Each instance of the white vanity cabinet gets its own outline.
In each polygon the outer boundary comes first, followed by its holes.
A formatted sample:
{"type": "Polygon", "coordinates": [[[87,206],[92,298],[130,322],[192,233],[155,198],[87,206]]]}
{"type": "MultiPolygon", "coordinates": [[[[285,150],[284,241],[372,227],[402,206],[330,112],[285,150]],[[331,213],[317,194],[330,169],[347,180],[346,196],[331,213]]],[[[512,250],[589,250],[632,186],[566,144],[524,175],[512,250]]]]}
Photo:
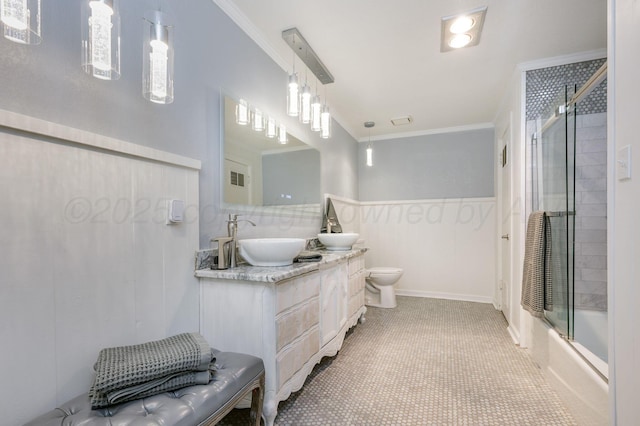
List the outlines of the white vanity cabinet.
{"type": "Polygon", "coordinates": [[[306,378],[322,357],[335,355],[341,347],[346,333],[365,312],[363,285],[358,284],[360,276],[364,282],[362,252],[339,255],[325,255],[329,260],[313,266],[313,270],[297,267],[291,276],[280,280],[277,274],[271,275],[263,268],[254,274],[250,266],[245,270],[238,269],[237,277],[231,278],[230,272],[196,271],[201,286],[200,331],[212,347],[225,351],[248,353],[262,358],[265,365],[265,392],[263,413],[267,426],[271,426],[276,416],[278,403],[303,386],[306,378]]]}

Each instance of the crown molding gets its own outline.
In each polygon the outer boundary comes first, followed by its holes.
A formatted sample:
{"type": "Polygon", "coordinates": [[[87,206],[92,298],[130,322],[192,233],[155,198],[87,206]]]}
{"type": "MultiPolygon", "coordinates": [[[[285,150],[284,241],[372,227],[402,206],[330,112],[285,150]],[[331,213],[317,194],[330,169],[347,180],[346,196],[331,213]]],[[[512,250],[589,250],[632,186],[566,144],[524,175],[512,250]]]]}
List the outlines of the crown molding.
{"type": "Polygon", "coordinates": [[[547,58],[525,62],[518,64],[517,67],[520,71],[526,71],[557,66],[565,65],[573,63],[588,61],[607,57],[607,49],[598,49],[595,50],[547,58]]]}

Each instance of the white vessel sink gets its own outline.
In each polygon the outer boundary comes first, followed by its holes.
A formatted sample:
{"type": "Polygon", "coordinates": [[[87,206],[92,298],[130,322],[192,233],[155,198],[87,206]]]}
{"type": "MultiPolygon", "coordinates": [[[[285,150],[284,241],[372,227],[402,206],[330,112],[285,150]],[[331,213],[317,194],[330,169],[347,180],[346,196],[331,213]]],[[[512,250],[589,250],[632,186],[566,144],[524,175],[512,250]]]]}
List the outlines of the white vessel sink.
{"type": "Polygon", "coordinates": [[[239,251],[240,255],[249,263],[254,266],[282,266],[291,265],[295,257],[305,248],[306,240],[298,238],[259,238],[257,239],[243,239],[238,241],[239,251]]]}
{"type": "Polygon", "coordinates": [[[320,241],[328,250],[339,251],[351,250],[353,244],[357,241],[359,237],[358,233],[321,233],[317,235],[320,241]]]}

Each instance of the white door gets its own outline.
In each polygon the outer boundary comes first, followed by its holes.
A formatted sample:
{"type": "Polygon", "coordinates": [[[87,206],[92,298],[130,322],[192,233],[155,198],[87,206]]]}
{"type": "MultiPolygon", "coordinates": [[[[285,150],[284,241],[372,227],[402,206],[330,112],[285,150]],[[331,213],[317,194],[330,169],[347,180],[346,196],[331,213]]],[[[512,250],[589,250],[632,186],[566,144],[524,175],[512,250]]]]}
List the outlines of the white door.
{"type": "Polygon", "coordinates": [[[511,292],[511,266],[512,262],[511,251],[512,215],[511,177],[511,163],[510,158],[511,150],[509,133],[511,128],[507,128],[502,138],[501,167],[500,171],[501,183],[501,220],[499,228],[501,240],[500,239],[501,262],[500,281],[501,295],[500,302],[502,312],[509,323],[511,323],[511,306],[510,302],[511,292]]]}
{"type": "Polygon", "coordinates": [[[224,202],[234,204],[250,205],[252,201],[251,190],[251,184],[250,167],[245,164],[225,158],[224,165],[225,170],[224,187],[224,202]]]}

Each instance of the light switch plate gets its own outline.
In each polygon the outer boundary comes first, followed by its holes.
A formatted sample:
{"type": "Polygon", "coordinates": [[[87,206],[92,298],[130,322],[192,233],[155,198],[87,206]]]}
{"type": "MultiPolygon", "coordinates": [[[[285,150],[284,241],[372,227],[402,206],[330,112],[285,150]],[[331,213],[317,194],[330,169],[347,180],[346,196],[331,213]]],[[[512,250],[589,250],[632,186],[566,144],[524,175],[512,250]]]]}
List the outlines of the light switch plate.
{"type": "Polygon", "coordinates": [[[618,150],[617,154],[616,163],[616,175],[618,180],[621,181],[631,179],[631,145],[626,145],[618,150]]]}
{"type": "Polygon", "coordinates": [[[183,200],[168,200],[168,211],[167,224],[178,223],[182,222],[184,219],[184,215],[185,205],[183,200]]]}

